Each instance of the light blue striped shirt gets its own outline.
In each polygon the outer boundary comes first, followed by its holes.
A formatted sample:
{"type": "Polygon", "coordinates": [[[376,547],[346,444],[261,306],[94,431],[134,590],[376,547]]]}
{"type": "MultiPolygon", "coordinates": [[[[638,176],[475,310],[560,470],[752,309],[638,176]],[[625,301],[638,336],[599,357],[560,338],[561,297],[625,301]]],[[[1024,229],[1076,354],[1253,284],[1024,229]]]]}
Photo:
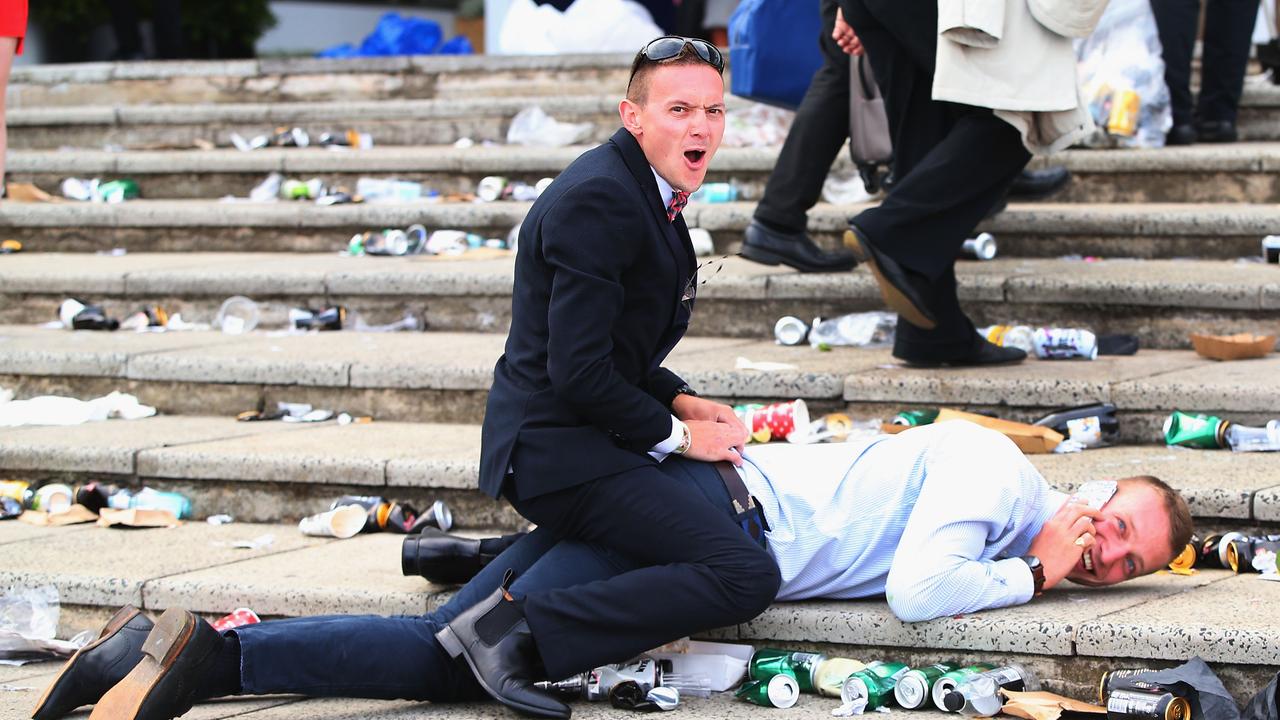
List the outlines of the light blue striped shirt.
{"type": "Polygon", "coordinates": [[[997,432],[963,421],[950,421],[856,442],[807,446],[774,444],[750,448],[743,467],[744,482],[760,502],[769,525],[768,545],[782,572],[779,600],[815,598],[851,599],[884,595],[898,618],[911,622],[1024,603],[1034,595],[1030,569],[1021,559],[1042,527],[1067,498],[1051,488],[1012,441],[997,432]]]}

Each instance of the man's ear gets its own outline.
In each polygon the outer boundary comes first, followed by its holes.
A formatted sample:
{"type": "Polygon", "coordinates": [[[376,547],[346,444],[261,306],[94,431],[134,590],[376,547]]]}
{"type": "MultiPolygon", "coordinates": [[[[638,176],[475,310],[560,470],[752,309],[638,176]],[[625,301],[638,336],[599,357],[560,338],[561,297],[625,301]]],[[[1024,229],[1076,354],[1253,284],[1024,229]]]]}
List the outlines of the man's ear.
{"type": "Polygon", "coordinates": [[[624,98],[619,105],[619,112],[622,123],[625,128],[635,136],[639,136],[642,131],[640,120],[639,106],[630,100],[624,98]]]}

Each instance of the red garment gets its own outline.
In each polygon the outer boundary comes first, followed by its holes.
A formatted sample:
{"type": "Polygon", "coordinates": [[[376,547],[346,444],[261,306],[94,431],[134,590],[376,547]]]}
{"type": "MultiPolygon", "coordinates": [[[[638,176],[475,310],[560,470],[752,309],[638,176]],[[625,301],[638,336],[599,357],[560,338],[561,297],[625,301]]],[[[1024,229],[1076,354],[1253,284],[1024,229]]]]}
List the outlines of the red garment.
{"type": "Polygon", "coordinates": [[[28,5],[27,0],[0,0],[0,37],[17,37],[16,55],[22,54],[27,25],[28,11],[28,5]]]}

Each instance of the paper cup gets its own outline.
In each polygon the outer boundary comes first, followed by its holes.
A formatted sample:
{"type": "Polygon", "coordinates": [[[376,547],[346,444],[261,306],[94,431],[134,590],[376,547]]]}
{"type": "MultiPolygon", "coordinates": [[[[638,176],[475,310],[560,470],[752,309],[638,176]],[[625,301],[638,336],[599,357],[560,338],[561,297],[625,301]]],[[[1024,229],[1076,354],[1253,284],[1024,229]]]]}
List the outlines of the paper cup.
{"type": "Polygon", "coordinates": [[[798,439],[809,431],[810,419],[806,404],[801,398],[794,401],[770,405],[751,411],[749,428],[753,436],[767,433],[770,438],[778,440],[785,440],[796,434],[798,439]]]}
{"type": "Polygon", "coordinates": [[[367,518],[367,511],[359,505],[347,505],[305,518],[299,524],[299,530],[306,535],[318,537],[330,537],[345,539],[352,537],[359,533],[364,526],[367,518]]]}

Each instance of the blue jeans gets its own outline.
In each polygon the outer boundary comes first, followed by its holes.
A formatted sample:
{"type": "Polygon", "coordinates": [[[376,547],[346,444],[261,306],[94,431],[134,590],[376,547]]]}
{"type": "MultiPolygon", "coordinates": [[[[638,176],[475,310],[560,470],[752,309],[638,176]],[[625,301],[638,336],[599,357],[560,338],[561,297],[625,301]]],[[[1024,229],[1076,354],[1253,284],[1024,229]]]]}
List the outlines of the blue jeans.
{"type": "MultiPolygon", "coordinates": [[[[316,697],[347,697],[420,700],[435,702],[466,701],[487,698],[467,666],[448,657],[433,635],[463,611],[489,596],[500,586],[507,568],[518,573],[510,592],[518,598],[535,591],[566,587],[609,578],[639,567],[638,563],[598,544],[555,538],[548,530],[536,529],[507,549],[454,595],[445,606],[424,616],[333,615],[269,621],[232,630],[241,644],[241,688],[244,694],[299,694],[316,697]]],[[[689,502],[712,502],[732,515],[731,500],[713,466],[671,457],[659,466],[668,474],[690,483],[689,502]]]]}

